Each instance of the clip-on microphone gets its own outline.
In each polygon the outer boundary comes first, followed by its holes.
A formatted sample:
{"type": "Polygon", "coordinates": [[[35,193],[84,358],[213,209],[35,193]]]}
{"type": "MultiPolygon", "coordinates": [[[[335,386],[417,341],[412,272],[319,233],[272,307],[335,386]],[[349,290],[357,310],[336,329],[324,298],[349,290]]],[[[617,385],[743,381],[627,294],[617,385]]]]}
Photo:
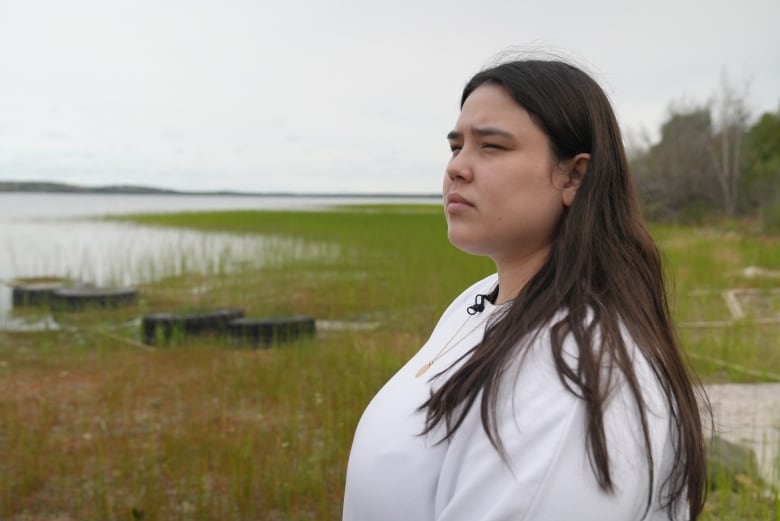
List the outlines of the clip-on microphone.
{"type": "Polygon", "coordinates": [[[484,302],[488,297],[488,295],[481,294],[477,294],[475,298],[475,303],[467,307],[467,313],[470,315],[474,315],[482,312],[485,308],[484,302]]]}

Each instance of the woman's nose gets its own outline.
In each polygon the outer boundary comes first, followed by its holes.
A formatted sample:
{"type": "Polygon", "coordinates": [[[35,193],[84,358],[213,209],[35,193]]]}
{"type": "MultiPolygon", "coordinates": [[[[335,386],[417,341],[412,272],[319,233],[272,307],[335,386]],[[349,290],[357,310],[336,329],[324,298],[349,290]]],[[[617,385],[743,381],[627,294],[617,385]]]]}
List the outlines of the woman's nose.
{"type": "Polygon", "coordinates": [[[446,169],[447,176],[453,181],[459,180],[470,181],[473,176],[473,168],[467,154],[461,149],[457,154],[452,157],[448,163],[446,169]]]}

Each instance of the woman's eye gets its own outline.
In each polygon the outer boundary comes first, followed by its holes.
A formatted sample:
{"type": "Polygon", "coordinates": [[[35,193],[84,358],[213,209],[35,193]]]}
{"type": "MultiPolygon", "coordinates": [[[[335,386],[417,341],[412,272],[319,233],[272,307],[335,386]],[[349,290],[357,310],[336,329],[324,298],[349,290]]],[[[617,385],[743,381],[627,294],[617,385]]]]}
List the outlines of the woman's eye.
{"type": "Polygon", "coordinates": [[[488,143],[486,143],[482,145],[482,148],[491,149],[503,150],[505,148],[496,144],[488,143]]]}
{"type": "Polygon", "coordinates": [[[460,146],[452,145],[450,148],[453,155],[455,155],[460,151],[462,147],[460,146]]]}

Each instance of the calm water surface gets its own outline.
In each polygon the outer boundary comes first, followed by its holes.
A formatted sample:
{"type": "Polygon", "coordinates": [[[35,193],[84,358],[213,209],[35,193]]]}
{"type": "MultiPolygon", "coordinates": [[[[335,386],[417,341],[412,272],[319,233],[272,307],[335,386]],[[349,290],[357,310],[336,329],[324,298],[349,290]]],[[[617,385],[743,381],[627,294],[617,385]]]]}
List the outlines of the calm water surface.
{"type": "Polygon", "coordinates": [[[0,193],[0,328],[20,325],[12,316],[10,280],[23,277],[60,276],[100,285],[130,285],[188,271],[207,273],[251,262],[262,262],[262,252],[272,248],[276,251],[286,250],[289,255],[296,256],[329,253],[328,245],[303,245],[291,240],[287,244],[256,235],[205,232],[96,221],[94,217],[123,214],[234,209],[320,209],[341,204],[412,202],[438,203],[439,199],[298,197],[262,196],[214,196],[0,193]]]}

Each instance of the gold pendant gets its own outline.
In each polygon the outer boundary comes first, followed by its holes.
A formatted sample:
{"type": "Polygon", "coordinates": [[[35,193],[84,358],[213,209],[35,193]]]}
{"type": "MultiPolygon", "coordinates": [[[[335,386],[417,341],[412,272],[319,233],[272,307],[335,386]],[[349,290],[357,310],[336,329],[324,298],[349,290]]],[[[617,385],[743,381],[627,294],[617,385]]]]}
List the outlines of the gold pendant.
{"type": "Polygon", "coordinates": [[[421,367],[420,368],[415,375],[415,378],[417,378],[424,374],[432,365],[434,361],[430,361],[426,363],[421,367]]]}

